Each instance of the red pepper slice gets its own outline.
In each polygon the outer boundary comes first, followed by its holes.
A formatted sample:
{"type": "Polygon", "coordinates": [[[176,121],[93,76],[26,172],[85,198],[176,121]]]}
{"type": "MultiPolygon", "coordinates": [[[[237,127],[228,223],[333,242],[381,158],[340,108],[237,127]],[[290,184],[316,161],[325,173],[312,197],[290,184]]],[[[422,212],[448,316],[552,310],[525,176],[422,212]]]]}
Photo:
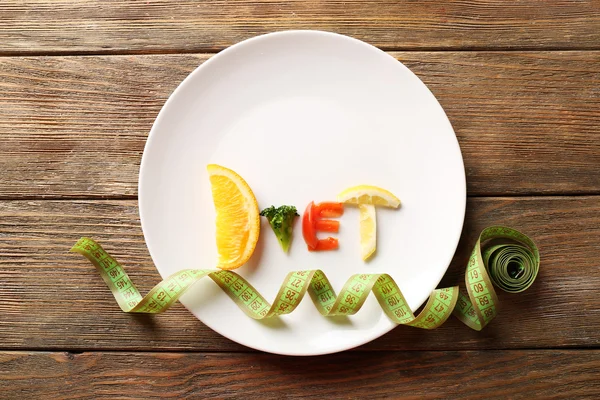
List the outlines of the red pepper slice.
{"type": "Polygon", "coordinates": [[[322,251],[333,250],[338,249],[339,245],[338,244],[338,239],[330,237],[329,237],[325,239],[319,239],[315,250],[318,251],[322,251]]]}
{"type": "Polygon", "coordinates": [[[309,250],[315,250],[317,246],[318,240],[316,234],[316,230],[313,215],[314,206],[314,202],[310,202],[303,215],[302,226],[303,236],[309,250]]]}
{"type": "Polygon", "coordinates": [[[322,219],[328,217],[340,217],[343,213],[343,204],[338,202],[323,202],[316,205],[312,201],[307,207],[303,215],[302,224],[303,236],[309,251],[334,250],[339,247],[338,239],[329,237],[325,239],[318,239],[316,235],[317,231],[332,232],[338,232],[340,223],[337,221],[322,219]]]}
{"type": "Polygon", "coordinates": [[[340,223],[339,221],[331,220],[317,220],[315,224],[315,227],[316,231],[335,233],[339,232],[340,223]]]}
{"type": "Polygon", "coordinates": [[[343,215],[344,208],[343,207],[343,203],[339,202],[321,202],[315,206],[317,210],[317,212],[320,217],[331,218],[337,218],[343,215]]]}

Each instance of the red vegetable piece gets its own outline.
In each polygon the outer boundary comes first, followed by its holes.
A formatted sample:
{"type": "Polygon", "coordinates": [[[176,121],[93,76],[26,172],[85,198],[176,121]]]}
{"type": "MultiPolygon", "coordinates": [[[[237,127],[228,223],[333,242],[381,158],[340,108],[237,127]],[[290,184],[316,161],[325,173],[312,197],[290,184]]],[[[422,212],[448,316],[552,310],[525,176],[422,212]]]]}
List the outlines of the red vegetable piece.
{"type": "Polygon", "coordinates": [[[317,246],[318,240],[316,234],[315,222],[313,217],[314,207],[314,202],[310,202],[303,215],[302,224],[302,230],[304,239],[307,245],[309,250],[315,250],[317,246]]]}
{"type": "Polygon", "coordinates": [[[330,237],[323,239],[318,239],[316,234],[318,231],[338,233],[340,224],[339,221],[335,221],[321,218],[335,218],[340,217],[343,213],[343,203],[335,202],[323,202],[316,205],[312,201],[307,207],[303,215],[303,236],[309,251],[319,251],[334,250],[339,247],[338,239],[330,237]]]}
{"type": "Polygon", "coordinates": [[[315,250],[318,251],[322,251],[333,250],[338,249],[338,239],[336,238],[329,237],[325,239],[319,239],[315,250]]]}
{"type": "Polygon", "coordinates": [[[315,224],[315,227],[316,231],[335,233],[339,232],[340,223],[339,221],[329,220],[317,220],[315,224]]]}
{"type": "Polygon", "coordinates": [[[339,202],[323,202],[316,205],[317,214],[321,217],[330,218],[335,218],[339,217],[343,215],[344,208],[343,203],[339,202]]]}

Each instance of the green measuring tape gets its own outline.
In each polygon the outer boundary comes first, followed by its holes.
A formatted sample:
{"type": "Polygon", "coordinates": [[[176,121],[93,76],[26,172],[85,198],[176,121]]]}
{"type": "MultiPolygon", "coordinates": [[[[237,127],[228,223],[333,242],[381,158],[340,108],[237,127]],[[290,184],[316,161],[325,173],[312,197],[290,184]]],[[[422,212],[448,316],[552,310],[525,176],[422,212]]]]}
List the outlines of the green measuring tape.
{"type": "Polygon", "coordinates": [[[421,312],[415,317],[395,281],[387,274],[357,274],[350,277],[337,296],[324,272],[317,270],[291,271],[286,277],[273,303],[269,303],[249,282],[235,272],[222,270],[187,269],[175,273],[152,288],[146,296],[142,297],[125,272],[122,266],[97,243],[90,238],[81,238],[71,250],[88,258],[96,267],[124,312],[149,313],[159,313],[166,310],[197,281],[209,276],[250,318],[261,319],[292,313],[308,291],[315,306],[323,316],[352,315],[359,311],[371,291],[388,317],[396,323],[432,330],[442,325],[452,313],[472,329],[481,330],[498,314],[498,300],[492,284],[508,292],[515,293],[525,290],[533,283],[539,268],[539,252],[534,242],[525,235],[513,229],[499,226],[488,227],[481,233],[469,260],[465,278],[467,295],[460,292],[458,286],[434,290],[421,312]]]}

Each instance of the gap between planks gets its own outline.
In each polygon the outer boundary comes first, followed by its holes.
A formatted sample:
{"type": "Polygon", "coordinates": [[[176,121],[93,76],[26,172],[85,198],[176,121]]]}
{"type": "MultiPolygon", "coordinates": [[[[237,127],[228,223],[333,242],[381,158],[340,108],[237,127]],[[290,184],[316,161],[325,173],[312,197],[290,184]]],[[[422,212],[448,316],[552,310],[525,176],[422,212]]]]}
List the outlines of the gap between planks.
{"type": "MultiPolygon", "coordinates": [[[[51,352],[78,355],[86,353],[97,353],[110,354],[117,353],[158,354],[170,353],[177,354],[260,354],[271,355],[279,357],[280,355],[261,351],[250,348],[230,349],[231,350],[221,349],[194,350],[174,349],[165,348],[139,350],[130,348],[118,348],[114,347],[106,348],[70,348],[49,346],[47,347],[38,347],[0,348],[0,353],[46,353],[51,352]]],[[[600,350],[600,342],[598,345],[582,346],[572,346],[560,347],[556,346],[513,348],[515,347],[480,348],[475,347],[471,348],[425,349],[420,348],[410,349],[371,349],[361,346],[336,353],[324,354],[325,357],[348,352],[359,353],[386,353],[393,352],[397,353],[402,352],[440,353],[449,352],[492,352],[515,351],[547,352],[554,351],[567,351],[571,352],[600,350]]]]}
{"type": "MultiPolygon", "coordinates": [[[[138,195],[121,195],[112,197],[110,196],[93,196],[30,196],[22,197],[0,196],[0,201],[18,202],[19,201],[58,201],[62,202],[77,201],[139,201],[138,195]]],[[[540,199],[547,198],[549,199],[595,197],[600,195],[600,191],[595,192],[569,193],[555,192],[557,193],[543,193],[505,194],[501,193],[479,194],[467,195],[467,199],[472,198],[492,198],[500,200],[503,199],[540,199]]]]}
{"type": "MultiPolygon", "coordinates": [[[[96,56],[129,56],[152,55],[175,55],[179,54],[200,55],[200,54],[215,55],[228,48],[243,41],[241,41],[224,48],[171,49],[159,50],[124,50],[70,51],[48,51],[44,52],[34,51],[0,51],[0,58],[25,57],[65,57],[96,56]]],[[[514,53],[553,52],[589,52],[600,51],[600,46],[587,47],[583,46],[558,47],[538,48],[529,46],[519,47],[484,47],[480,46],[472,47],[462,47],[458,46],[448,47],[396,47],[374,46],[385,52],[413,52],[417,53],[422,52],[447,53],[452,52],[487,52],[491,53],[506,52],[514,53]]]]}

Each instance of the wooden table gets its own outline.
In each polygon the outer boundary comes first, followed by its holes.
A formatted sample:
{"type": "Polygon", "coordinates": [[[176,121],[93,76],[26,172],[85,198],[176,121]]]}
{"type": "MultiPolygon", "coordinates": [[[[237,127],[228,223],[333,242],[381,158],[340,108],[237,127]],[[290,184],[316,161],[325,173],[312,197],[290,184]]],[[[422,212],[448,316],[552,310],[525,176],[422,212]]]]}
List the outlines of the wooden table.
{"type": "Polygon", "coordinates": [[[369,3],[362,0],[284,1],[271,0],[143,1],[3,0],[0,4],[0,398],[94,398],[213,397],[280,398],[307,396],[453,398],[600,397],[600,0],[585,1],[382,1],[369,3]],[[482,227],[499,223],[520,229],[538,242],[542,256],[540,275],[531,289],[519,295],[499,294],[503,308],[498,318],[482,332],[471,331],[454,319],[432,332],[400,327],[363,347],[337,355],[309,358],[291,358],[253,352],[212,332],[178,304],[167,313],[156,317],[123,314],[93,267],[81,257],[67,252],[81,235],[93,236],[126,265],[134,282],[145,292],[160,279],[148,254],[138,219],[137,182],[140,158],[151,124],[170,93],[189,72],[221,49],[254,35],[286,29],[322,29],[354,36],[390,52],[409,67],[429,86],[444,107],[458,135],[466,166],[469,199],[464,234],[443,285],[462,282],[466,257],[482,227]]]}

